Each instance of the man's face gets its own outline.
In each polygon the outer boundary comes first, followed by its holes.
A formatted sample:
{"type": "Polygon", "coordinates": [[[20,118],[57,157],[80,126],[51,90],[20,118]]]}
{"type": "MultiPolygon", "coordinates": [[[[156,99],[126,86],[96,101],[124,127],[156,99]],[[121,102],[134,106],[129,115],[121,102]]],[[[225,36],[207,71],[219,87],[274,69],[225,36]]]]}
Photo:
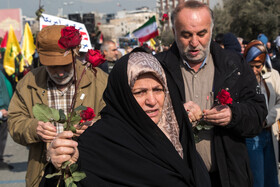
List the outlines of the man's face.
{"type": "Polygon", "coordinates": [[[268,50],[269,49],[271,48],[271,42],[267,42],[266,46],[268,50]]]}
{"type": "Polygon", "coordinates": [[[60,86],[62,86],[68,84],[72,79],[74,74],[72,62],[71,64],[60,66],[46,66],[46,69],[50,77],[54,82],[56,84],[60,86]]]}
{"type": "Polygon", "coordinates": [[[210,13],[206,8],[194,9],[184,8],[179,12],[174,20],[174,30],[175,40],[178,46],[181,55],[188,63],[197,64],[202,62],[207,56],[209,52],[211,37],[212,32],[211,23],[211,17],[210,13]]]}
{"type": "Polygon", "coordinates": [[[110,43],[108,49],[109,50],[104,50],[104,53],[106,60],[111,61],[116,61],[118,58],[118,51],[116,45],[114,43],[110,43]]]}

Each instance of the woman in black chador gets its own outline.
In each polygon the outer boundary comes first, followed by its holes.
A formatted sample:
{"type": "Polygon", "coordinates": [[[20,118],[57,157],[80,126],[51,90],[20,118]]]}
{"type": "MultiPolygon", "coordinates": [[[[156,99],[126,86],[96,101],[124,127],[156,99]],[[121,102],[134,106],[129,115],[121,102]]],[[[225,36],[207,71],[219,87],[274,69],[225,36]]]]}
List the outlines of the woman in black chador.
{"type": "MultiPolygon", "coordinates": [[[[52,162],[56,168],[59,168],[63,162],[69,160],[73,162],[77,162],[80,170],[85,172],[87,177],[79,182],[78,186],[132,186],[136,187],[149,186],[171,187],[169,186],[184,187],[190,186],[199,187],[205,187],[210,186],[210,182],[207,170],[196,150],[191,126],[182,104],[179,99],[176,89],[168,89],[164,71],[160,64],[153,56],[138,49],[120,59],[110,74],[107,87],[104,93],[104,99],[106,106],[101,113],[102,119],[98,121],[86,130],[80,137],[78,141],[78,149],[74,149],[76,144],[73,140],[65,139],[73,136],[72,132],[66,131],[61,134],[54,141],[49,149],[52,162]],[[63,152],[61,147],[68,147],[67,151],[63,152]]],[[[170,81],[168,85],[175,85],[170,81]]]]}

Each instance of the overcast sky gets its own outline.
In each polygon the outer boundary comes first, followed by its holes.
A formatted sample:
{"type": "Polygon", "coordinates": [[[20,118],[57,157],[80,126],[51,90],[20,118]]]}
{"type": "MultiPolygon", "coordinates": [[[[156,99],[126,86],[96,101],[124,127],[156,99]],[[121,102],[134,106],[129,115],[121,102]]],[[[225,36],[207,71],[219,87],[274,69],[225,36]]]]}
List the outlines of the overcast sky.
{"type": "MultiPolygon", "coordinates": [[[[43,5],[45,10],[45,14],[57,15],[59,8],[63,8],[63,14],[75,13],[79,12],[80,13],[88,13],[92,11],[102,13],[114,13],[124,9],[129,10],[133,10],[138,7],[147,6],[151,9],[154,9],[156,6],[156,0],[41,0],[41,5],[43,5]]],[[[0,9],[15,8],[22,8],[22,15],[30,17],[35,17],[35,11],[38,9],[40,0],[0,0],[0,9]]]]}
{"type": "MultiPolygon", "coordinates": [[[[154,10],[156,6],[156,0],[41,0],[41,5],[45,6],[44,7],[45,11],[44,13],[52,15],[57,15],[59,8],[63,8],[63,14],[76,13],[88,13],[92,11],[102,13],[116,13],[116,12],[124,9],[129,10],[135,10],[135,9],[143,6],[147,6],[151,9],[154,10]]],[[[0,0],[0,9],[15,8],[22,8],[22,15],[30,17],[35,17],[35,13],[39,6],[39,0],[0,0]]],[[[222,0],[210,0],[210,7],[217,2],[222,0]]]]}

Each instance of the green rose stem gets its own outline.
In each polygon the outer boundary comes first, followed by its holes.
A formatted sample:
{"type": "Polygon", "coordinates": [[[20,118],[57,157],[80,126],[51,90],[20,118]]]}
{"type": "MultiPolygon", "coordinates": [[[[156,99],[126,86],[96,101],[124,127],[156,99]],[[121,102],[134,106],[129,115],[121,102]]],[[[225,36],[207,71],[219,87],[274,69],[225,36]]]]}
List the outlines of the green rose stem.
{"type": "Polygon", "coordinates": [[[87,68],[90,66],[90,63],[87,63],[85,68],[84,69],[78,82],[76,84],[76,70],[75,66],[76,62],[76,58],[75,58],[73,49],[71,49],[73,62],[74,74],[75,89],[73,97],[71,104],[70,112],[70,116],[67,121],[67,125],[65,129],[67,132],[70,129],[71,123],[70,123],[72,118],[74,114],[74,105],[76,101],[77,93],[77,89],[78,89],[83,76],[84,76],[85,73],[87,68]]]}
{"type": "MultiPolygon", "coordinates": [[[[86,67],[83,71],[81,77],[78,82],[77,84],[76,81],[77,80],[76,73],[76,59],[73,48],[72,50],[71,48],[72,58],[72,63],[74,71],[74,80],[73,80],[75,84],[75,88],[74,93],[71,104],[70,111],[70,116],[67,120],[67,124],[65,130],[66,131],[68,131],[70,129],[71,125],[71,120],[74,114],[74,105],[76,101],[77,93],[77,89],[80,83],[82,78],[85,73],[86,67]]],[[[57,185],[58,187],[61,182],[61,181],[64,177],[64,175],[68,175],[66,171],[67,170],[68,172],[69,168],[70,167],[66,167],[66,168],[61,170],[62,174],[59,178],[57,185]]]]}
{"type": "Polygon", "coordinates": [[[75,88],[73,98],[71,103],[70,112],[70,116],[67,120],[67,124],[65,129],[67,132],[70,128],[71,123],[70,123],[74,113],[73,114],[74,108],[73,110],[74,106],[75,102],[76,102],[77,92],[76,75],[76,67],[75,69],[76,60],[74,52],[75,51],[71,48],[72,57],[72,61],[74,72],[74,80],[73,80],[75,84],[75,88]]]}

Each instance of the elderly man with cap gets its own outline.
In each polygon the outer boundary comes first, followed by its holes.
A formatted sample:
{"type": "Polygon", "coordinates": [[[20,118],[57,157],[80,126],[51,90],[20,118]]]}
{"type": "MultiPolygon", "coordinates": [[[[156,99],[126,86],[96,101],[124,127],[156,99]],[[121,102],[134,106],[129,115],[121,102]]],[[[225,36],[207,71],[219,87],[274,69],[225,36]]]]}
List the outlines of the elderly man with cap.
{"type": "MultiPolygon", "coordinates": [[[[9,114],[8,125],[9,131],[14,141],[20,144],[28,146],[30,151],[29,156],[28,167],[26,177],[26,186],[38,186],[44,171],[44,166],[47,161],[46,148],[47,144],[55,138],[57,134],[63,131],[63,124],[53,124],[49,122],[45,123],[34,118],[32,107],[37,103],[48,105],[50,107],[63,110],[69,112],[75,88],[73,79],[74,71],[72,64],[72,56],[71,52],[67,54],[65,50],[61,49],[58,45],[58,41],[61,36],[61,31],[65,26],[60,25],[44,27],[37,35],[37,50],[39,54],[40,62],[44,65],[31,71],[19,82],[17,86],[9,107],[9,114]]],[[[81,105],[93,108],[96,115],[96,119],[100,118],[100,112],[105,105],[102,96],[107,83],[107,74],[97,67],[96,75],[91,71],[87,70],[80,83],[77,94],[77,98],[75,103],[75,107],[81,105]]],[[[81,76],[84,66],[79,60],[76,64],[76,70],[77,78],[81,76]]],[[[83,125],[83,129],[77,130],[77,134],[80,135],[87,128],[83,125]]]]}

